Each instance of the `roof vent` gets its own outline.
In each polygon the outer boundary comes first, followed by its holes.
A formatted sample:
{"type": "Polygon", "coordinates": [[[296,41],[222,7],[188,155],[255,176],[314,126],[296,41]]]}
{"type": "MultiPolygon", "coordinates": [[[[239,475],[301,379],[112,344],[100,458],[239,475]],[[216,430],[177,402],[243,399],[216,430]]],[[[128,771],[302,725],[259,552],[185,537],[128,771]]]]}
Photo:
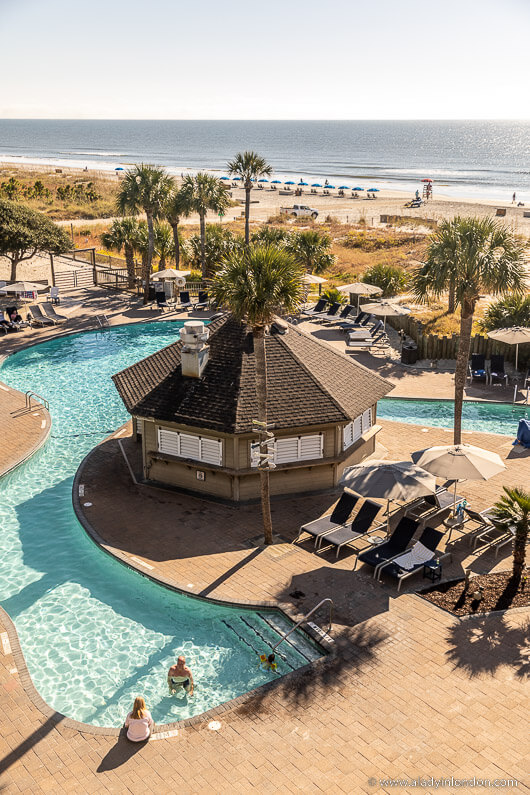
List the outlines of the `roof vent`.
{"type": "Polygon", "coordinates": [[[188,321],[184,325],[180,333],[180,338],[183,344],[181,356],[181,363],[182,375],[187,377],[200,378],[209,359],[209,346],[205,344],[209,334],[208,330],[202,321],[188,321]]]}
{"type": "Polygon", "coordinates": [[[270,334],[278,334],[283,335],[288,333],[289,328],[287,323],[281,319],[277,318],[273,322],[270,327],[270,334]]]}

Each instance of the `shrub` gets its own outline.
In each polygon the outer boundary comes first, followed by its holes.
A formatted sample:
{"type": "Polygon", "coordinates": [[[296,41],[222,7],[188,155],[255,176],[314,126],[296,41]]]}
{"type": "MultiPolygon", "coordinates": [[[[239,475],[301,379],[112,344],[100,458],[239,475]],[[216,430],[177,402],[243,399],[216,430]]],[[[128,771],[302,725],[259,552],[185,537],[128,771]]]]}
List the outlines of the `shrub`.
{"type": "Polygon", "coordinates": [[[496,329],[517,326],[530,327],[530,295],[524,296],[510,295],[499,300],[491,304],[485,311],[484,316],[479,322],[480,328],[485,331],[490,331],[496,329]]]}
{"type": "Polygon", "coordinates": [[[331,303],[338,303],[342,304],[346,303],[347,299],[346,294],[333,287],[334,288],[329,288],[325,291],[322,292],[322,297],[325,298],[331,303]]]}
{"type": "Polygon", "coordinates": [[[400,268],[394,266],[381,264],[376,264],[367,270],[362,277],[362,282],[379,287],[383,290],[382,297],[392,296],[403,292],[407,289],[409,282],[408,274],[400,268]]]}

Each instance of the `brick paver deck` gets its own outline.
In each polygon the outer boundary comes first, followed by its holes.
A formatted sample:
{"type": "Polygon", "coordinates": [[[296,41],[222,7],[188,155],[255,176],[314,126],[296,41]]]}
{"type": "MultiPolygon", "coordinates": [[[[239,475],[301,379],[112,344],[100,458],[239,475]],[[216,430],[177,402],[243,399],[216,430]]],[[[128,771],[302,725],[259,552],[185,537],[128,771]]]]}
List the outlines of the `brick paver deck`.
{"type": "Polygon", "coordinates": [[[25,395],[0,382],[0,478],[29,457],[44,443],[51,429],[51,419],[47,410],[41,405],[33,401],[31,411],[25,411],[25,395]]]}

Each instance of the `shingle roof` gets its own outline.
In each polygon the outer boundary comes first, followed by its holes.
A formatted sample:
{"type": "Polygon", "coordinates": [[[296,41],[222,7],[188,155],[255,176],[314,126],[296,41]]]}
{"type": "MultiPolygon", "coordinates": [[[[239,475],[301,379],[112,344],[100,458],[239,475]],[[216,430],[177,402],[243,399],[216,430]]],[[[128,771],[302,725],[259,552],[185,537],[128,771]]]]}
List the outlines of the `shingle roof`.
{"type": "MultiPolygon", "coordinates": [[[[181,342],[176,342],[113,376],[114,383],[129,413],[138,416],[233,434],[250,432],[257,413],[253,343],[251,330],[227,314],[209,324],[209,361],[200,379],[182,376],[180,364],[181,342]]],[[[346,422],[359,415],[392,389],[392,384],[324,343],[290,325],[287,334],[269,334],[266,339],[268,404],[268,420],[278,429],[346,422]]]]}

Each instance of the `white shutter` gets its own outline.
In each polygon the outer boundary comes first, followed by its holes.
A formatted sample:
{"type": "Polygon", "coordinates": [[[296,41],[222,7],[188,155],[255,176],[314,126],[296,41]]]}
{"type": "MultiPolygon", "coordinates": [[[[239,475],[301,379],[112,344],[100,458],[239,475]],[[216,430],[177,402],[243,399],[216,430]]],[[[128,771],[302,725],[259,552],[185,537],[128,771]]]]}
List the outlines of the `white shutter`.
{"type": "Polygon", "coordinates": [[[260,444],[259,440],[254,442],[250,442],[250,461],[251,467],[258,467],[259,462],[260,460],[259,456],[260,450],[260,444]]]}
{"type": "Polygon", "coordinates": [[[222,441],[214,439],[201,438],[200,460],[206,463],[218,465],[222,465],[222,441]]]}
{"type": "Polygon", "coordinates": [[[298,460],[299,443],[297,437],[293,438],[282,438],[276,440],[274,461],[278,464],[286,463],[298,460]]]}
{"type": "Polygon", "coordinates": [[[323,437],[321,433],[317,435],[305,436],[299,437],[299,456],[298,460],[309,460],[323,457],[323,437]]]}
{"type": "Polygon", "coordinates": [[[357,441],[361,437],[362,433],[362,420],[361,416],[354,419],[353,426],[353,442],[357,441]]]}
{"type": "Polygon", "coordinates": [[[344,450],[353,444],[354,439],[353,438],[353,422],[351,422],[343,428],[343,448],[344,450]]]}
{"type": "Polygon", "coordinates": [[[172,455],[179,456],[180,452],[179,440],[180,434],[176,432],[160,428],[158,430],[158,448],[161,453],[172,455]]]}
{"type": "Polygon", "coordinates": [[[196,436],[192,436],[187,434],[180,434],[180,457],[187,458],[196,460],[200,460],[200,438],[196,436]]]}
{"type": "Polygon", "coordinates": [[[372,416],[371,407],[363,413],[362,418],[362,434],[366,433],[371,427],[372,423],[372,416]]]}

